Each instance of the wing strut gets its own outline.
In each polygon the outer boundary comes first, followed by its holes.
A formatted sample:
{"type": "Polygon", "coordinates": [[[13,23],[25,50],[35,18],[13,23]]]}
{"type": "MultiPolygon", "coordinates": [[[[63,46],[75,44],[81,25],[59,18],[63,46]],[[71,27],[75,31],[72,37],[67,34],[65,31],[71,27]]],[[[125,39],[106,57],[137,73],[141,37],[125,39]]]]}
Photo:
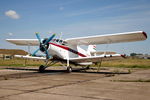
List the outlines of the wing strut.
{"type": "Polygon", "coordinates": [[[102,57],[99,63],[98,62],[98,67],[97,71],[98,73],[102,64],[102,57]]]}
{"type": "Polygon", "coordinates": [[[105,57],[108,49],[108,47],[111,42],[111,41],[112,40],[108,39],[109,40],[106,45],[106,52],[105,50],[104,55],[105,57]]]}
{"type": "Polygon", "coordinates": [[[28,54],[31,54],[30,48],[30,44],[28,44],[28,54]]]}

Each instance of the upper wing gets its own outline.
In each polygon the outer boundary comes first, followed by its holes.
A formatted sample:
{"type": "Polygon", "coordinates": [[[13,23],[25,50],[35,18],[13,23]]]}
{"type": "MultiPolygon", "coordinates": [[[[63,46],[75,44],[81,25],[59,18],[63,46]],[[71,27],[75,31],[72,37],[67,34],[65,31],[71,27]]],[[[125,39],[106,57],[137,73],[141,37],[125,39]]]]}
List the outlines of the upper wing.
{"type": "Polygon", "coordinates": [[[113,60],[118,59],[125,58],[125,55],[117,54],[113,54],[111,55],[107,55],[93,56],[89,57],[75,58],[70,58],[69,60],[73,62],[78,63],[91,62],[98,62],[102,61],[113,60]]]}
{"type": "Polygon", "coordinates": [[[90,36],[86,37],[72,38],[64,40],[69,44],[76,45],[84,45],[99,44],[108,44],[113,43],[128,42],[137,41],[146,40],[147,38],[147,34],[145,32],[141,31],[136,31],[134,32],[128,32],[120,33],[112,34],[104,35],[90,36]]]}
{"type": "Polygon", "coordinates": [[[38,46],[39,45],[39,41],[36,39],[6,39],[6,41],[10,42],[17,45],[25,45],[34,46],[38,46]]]}

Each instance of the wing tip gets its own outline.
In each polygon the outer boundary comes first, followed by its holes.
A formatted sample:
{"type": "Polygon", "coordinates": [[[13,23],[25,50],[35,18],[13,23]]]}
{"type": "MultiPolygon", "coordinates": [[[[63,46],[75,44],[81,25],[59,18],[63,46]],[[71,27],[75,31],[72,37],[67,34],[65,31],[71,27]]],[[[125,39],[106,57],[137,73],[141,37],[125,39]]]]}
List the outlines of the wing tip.
{"type": "Polygon", "coordinates": [[[10,39],[6,39],[7,42],[8,40],[8,42],[12,40],[10,39]]]}
{"type": "Polygon", "coordinates": [[[143,31],[142,33],[145,37],[147,39],[148,38],[147,33],[143,31]]]}

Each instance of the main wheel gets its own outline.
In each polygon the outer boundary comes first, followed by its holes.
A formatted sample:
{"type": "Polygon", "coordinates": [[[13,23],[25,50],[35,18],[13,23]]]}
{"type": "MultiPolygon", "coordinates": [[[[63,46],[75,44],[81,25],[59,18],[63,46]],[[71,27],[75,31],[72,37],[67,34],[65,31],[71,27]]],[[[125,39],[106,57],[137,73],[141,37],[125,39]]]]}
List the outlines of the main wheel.
{"type": "Polygon", "coordinates": [[[45,66],[43,65],[42,64],[39,68],[39,72],[42,73],[45,71],[45,66]]]}
{"type": "Polygon", "coordinates": [[[68,66],[70,67],[67,67],[67,72],[70,73],[72,72],[72,67],[68,66]]]}
{"type": "Polygon", "coordinates": [[[86,69],[90,69],[90,66],[87,66],[86,69]]]}

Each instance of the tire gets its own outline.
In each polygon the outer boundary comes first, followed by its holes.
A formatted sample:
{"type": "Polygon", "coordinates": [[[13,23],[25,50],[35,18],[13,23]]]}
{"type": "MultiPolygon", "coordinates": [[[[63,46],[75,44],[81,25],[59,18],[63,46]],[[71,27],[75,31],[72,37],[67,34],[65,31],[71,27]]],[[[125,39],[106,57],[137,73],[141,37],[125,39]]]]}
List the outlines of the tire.
{"type": "Polygon", "coordinates": [[[67,73],[71,73],[72,71],[72,67],[68,66],[70,67],[67,67],[67,73]]]}
{"type": "Polygon", "coordinates": [[[87,66],[86,69],[90,69],[90,66],[87,66]]]}
{"type": "Polygon", "coordinates": [[[42,64],[39,68],[39,72],[42,73],[45,71],[45,66],[43,65],[42,64]]]}

